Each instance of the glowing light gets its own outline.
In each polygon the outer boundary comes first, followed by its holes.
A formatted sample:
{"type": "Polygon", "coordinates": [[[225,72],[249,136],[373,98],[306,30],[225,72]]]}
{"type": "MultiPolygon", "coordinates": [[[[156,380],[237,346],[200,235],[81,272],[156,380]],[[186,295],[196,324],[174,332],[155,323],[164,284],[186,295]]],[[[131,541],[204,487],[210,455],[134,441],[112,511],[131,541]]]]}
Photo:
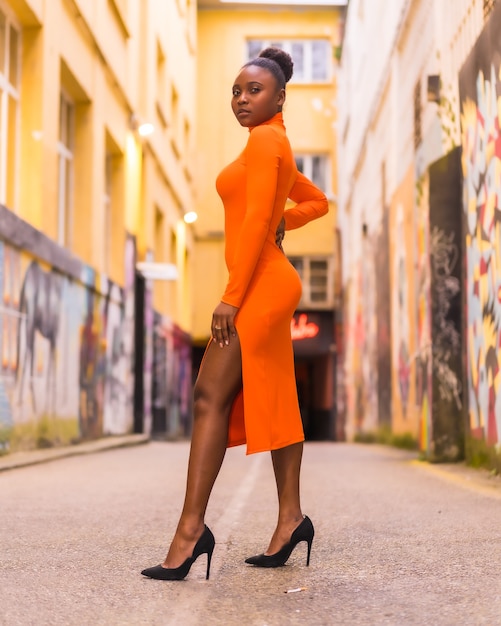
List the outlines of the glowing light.
{"type": "Polygon", "coordinates": [[[312,322],[308,322],[308,318],[306,314],[301,314],[299,317],[297,323],[295,319],[291,319],[291,332],[292,340],[300,340],[308,338],[312,338],[318,335],[320,329],[318,325],[312,322]]]}
{"type": "Polygon", "coordinates": [[[138,126],[138,127],[137,131],[140,136],[145,137],[151,135],[154,131],[155,130],[153,124],[149,123],[143,123],[138,126]]]}
{"type": "Polygon", "coordinates": [[[194,223],[198,218],[198,214],[194,211],[187,211],[189,212],[185,213],[184,218],[185,223],[189,224],[194,223]]]}

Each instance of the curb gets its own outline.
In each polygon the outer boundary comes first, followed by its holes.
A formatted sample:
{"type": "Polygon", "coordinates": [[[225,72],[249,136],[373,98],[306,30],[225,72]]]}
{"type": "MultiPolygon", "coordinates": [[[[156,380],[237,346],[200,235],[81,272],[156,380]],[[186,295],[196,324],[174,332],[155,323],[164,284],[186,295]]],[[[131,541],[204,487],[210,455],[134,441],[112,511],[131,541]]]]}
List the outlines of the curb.
{"type": "Polygon", "coordinates": [[[12,453],[0,458],[0,472],[53,461],[73,456],[96,453],[113,449],[144,444],[148,443],[151,438],[147,435],[141,434],[131,435],[107,437],[90,442],[77,444],[73,446],[67,446],[63,447],[12,453]]]}
{"type": "Polygon", "coordinates": [[[414,467],[424,470],[450,483],[452,483],[464,489],[485,495],[492,498],[501,499],[501,476],[493,476],[486,470],[468,467],[463,464],[435,464],[418,460],[411,460],[410,464],[414,467]]]}

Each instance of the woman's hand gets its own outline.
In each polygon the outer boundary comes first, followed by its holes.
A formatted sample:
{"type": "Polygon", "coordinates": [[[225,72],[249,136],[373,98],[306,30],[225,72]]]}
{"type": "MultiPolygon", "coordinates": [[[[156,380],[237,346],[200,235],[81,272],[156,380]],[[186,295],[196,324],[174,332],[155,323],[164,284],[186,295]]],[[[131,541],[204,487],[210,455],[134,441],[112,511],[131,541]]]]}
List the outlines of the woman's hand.
{"type": "Polygon", "coordinates": [[[221,348],[229,345],[231,336],[236,337],[236,330],[234,324],[234,319],[238,310],[238,308],[223,302],[220,302],[213,312],[212,323],[211,327],[213,340],[218,343],[221,348]]]}
{"type": "Polygon", "coordinates": [[[285,219],[283,216],[277,228],[276,233],[276,245],[283,251],[282,243],[285,235],[285,219]]]}

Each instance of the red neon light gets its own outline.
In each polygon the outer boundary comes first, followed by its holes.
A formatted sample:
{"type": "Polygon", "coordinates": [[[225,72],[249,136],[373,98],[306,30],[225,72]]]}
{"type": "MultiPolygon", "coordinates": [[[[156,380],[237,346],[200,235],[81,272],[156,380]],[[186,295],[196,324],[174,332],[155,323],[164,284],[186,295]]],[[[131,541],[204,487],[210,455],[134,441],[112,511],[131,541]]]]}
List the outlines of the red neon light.
{"type": "Polygon", "coordinates": [[[292,340],[300,340],[308,338],[312,338],[319,334],[319,326],[312,322],[308,322],[307,314],[301,314],[299,317],[297,323],[295,319],[291,319],[291,332],[292,340]]]}

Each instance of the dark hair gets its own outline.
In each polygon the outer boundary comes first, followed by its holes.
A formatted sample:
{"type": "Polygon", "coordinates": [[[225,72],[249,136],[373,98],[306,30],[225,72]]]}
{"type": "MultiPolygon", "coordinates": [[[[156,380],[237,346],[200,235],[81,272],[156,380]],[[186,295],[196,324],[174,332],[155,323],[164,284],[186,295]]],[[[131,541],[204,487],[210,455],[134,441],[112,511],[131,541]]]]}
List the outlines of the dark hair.
{"type": "Polygon", "coordinates": [[[292,76],[293,72],[293,62],[291,56],[286,52],[279,48],[273,47],[269,47],[260,52],[259,56],[246,63],[244,67],[252,65],[258,66],[266,69],[272,73],[276,80],[280,89],[285,88],[285,86],[292,76]]]}

